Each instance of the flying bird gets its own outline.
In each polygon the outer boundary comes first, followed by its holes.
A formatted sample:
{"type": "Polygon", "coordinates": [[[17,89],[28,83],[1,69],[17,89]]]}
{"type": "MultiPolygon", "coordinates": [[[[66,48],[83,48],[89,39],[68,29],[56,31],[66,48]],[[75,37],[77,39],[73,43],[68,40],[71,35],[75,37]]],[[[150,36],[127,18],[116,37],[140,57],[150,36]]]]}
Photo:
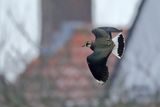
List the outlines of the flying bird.
{"type": "Polygon", "coordinates": [[[106,66],[107,60],[111,53],[112,53],[117,57],[120,59],[122,57],[124,50],[124,38],[122,34],[122,30],[117,29],[112,27],[99,27],[94,29],[93,28],[92,32],[95,36],[95,41],[89,41],[85,42],[83,46],[81,47],[90,47],[90,48],[93,52],[92,54],[87,57],[87,60],[88,66],[92,74],[99,84],[103,84],[107,81],[109,76],[108,67],[106,66]],[[112,39],[112,32],[115,32],[120,33],[117,36],[112,39]]]}

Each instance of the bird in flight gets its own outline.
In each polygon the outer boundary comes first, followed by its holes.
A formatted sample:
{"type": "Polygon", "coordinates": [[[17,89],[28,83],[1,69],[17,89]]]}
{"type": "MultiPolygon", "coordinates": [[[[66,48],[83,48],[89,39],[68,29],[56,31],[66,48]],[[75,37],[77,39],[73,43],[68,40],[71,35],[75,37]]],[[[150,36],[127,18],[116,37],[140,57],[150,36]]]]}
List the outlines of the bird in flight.
{"type": "Polygon", "coordinates": [[[100,27],[93,29],[92,32],[95,36],[95,41],[86,41],[82,47],[89,47],[93,52],[92,54],[87,57],[87,63],[90,70],[92,74],[96,80],[99,84],[103,84],[107,81],[109,76],[108,67],[106,66],[107,60],[111,53],[112,53],[117,57],[120,59],[122,57],[124,50],[124,38],[122,34],[122,30],[119,30],[115,28],[111,27],[100,27]],[[115,32],[120,33],[112,39],[112,32],[115,32]]]}

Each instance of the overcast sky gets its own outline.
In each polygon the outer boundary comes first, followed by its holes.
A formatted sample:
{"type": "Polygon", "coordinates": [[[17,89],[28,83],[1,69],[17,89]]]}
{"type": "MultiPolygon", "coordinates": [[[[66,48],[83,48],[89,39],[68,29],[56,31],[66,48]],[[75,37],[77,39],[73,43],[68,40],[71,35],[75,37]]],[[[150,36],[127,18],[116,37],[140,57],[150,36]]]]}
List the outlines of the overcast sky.
{"type": "Polygon", "coordinates": [[[135,11],[136,13],[137,5],[138,7],[141,0],[91,0],[93,1],[92,4],[92,18],[93,18],[92,20],[94,25],[99,26],[108,25],[108,26],[125,27],[130,27],[130,24],[132,24],[132,20],[134,17],[133,18],[135,11]]]}

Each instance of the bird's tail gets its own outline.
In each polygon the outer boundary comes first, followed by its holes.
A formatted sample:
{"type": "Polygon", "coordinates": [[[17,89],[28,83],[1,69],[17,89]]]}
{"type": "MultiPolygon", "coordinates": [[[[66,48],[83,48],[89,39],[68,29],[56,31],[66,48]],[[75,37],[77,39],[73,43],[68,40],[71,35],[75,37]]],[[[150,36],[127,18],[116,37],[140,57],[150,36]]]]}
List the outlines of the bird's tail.
{"type": "Polygon", "coordinates": [[[112,53],[120,59],[122,56],[124,51],[124,47],[125,41],[123,36],[122,33],[119,33],[117,36],[112,39],[115,45],[115,46],[112,51],[112,53]]]}

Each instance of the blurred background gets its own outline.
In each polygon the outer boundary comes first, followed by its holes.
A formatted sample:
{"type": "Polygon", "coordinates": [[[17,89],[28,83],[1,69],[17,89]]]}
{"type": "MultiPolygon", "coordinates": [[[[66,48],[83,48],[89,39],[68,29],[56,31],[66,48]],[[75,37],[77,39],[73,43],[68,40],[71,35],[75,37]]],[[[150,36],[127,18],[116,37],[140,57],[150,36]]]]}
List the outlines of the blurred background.
{"type": "Polygon", "coordinates": [[[160,6],[159,8],[160,1],[156,0],[76,0],[0,0],[0,107],[160,107],[160,83],[159,79],[160,73],[160,47],[159,42],[160,38],[159,33],[160,35],[160,6]],[[90,71],[87,65],[86,57],[93,52],[89,49],[81,47],[85,40],[94,40],[94,36],[90,33],[91,29],[100,26],[110,26],[122,29],[126,40],[126,47],[124,57],[119,61],[115,56],[111,55],[107,63],[109,67],[110,77],[106,84],[102,86],[97,84],[90,71]]]}

